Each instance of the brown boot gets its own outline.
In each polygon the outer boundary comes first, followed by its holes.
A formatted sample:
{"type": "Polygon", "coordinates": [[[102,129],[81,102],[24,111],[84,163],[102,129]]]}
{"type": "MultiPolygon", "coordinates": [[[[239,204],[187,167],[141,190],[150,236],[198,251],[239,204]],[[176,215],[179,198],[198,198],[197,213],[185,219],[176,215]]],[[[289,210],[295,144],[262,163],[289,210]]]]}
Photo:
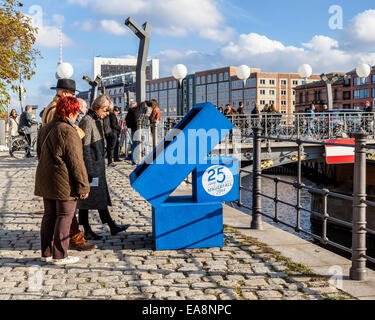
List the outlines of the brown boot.
{"type": "Polygon", "coordinates": [[[85,242],[81,244],[75,244],[75,243],[71,241],[69,246],[69,250],[84,251],[89,251],[97,248],[97,245],[95,244],[91,244],[87,242],[85,242]]]}

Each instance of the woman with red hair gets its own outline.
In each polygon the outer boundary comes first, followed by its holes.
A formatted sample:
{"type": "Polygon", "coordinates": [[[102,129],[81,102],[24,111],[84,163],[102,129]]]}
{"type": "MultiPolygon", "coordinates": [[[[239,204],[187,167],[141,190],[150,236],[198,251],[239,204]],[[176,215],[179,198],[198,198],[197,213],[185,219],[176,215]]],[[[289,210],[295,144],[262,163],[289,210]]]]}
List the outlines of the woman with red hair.
{"type": "Polygon", "coordinates": [[[37,146],[38,165],[35,180],[35,195],[43,197],[44,205],[44,214],[41,226],[41,241],[42,261],[60,265],[74,263],[79,261],[78,257],[68,256],[70,226],[76,209],[78,199],[87,199],[90,189],[87,173],[83,158],[82,139],[83,131],[74,124],[79,113],[79,101],[73,97],[61,97],[56,105],[55,118],[40,130],[37,146]]]}

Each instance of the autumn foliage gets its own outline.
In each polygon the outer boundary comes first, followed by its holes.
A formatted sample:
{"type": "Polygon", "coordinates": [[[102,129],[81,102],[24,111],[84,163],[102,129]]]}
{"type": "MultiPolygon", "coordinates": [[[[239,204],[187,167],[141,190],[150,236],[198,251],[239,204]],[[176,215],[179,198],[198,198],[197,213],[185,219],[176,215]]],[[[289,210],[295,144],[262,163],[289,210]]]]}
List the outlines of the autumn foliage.
{"type": "Polygon", "coordinates": [[[33,27],[31,19],[22,13],[19,9],[24,5],[20,2],[15,0],[0,0],[0,113],[5,113],[10,102],[11,91],[18,92],[18,81],[21,73],[23,79],[28,80],[35,74],[36,60],[40,55],[39,51],[33,48],[38,30],[37,28],[33,27]]]}

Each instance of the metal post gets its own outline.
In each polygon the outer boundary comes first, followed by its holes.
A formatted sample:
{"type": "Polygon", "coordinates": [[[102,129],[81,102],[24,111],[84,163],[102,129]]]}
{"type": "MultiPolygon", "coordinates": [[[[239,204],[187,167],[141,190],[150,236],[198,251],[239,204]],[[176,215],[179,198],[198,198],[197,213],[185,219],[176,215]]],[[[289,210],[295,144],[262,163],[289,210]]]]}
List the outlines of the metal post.
{"type": "Polygon", "coordinates": [[[353,219],[352,242],[352,266],[350,270],[350,279],[355,280],[365,280],[367,276],[366,263],[366,259],[364,256],[366,253],[366,209],[367,205],[364,202],[366,199],[366,141],[368,134],[364,132],[359,132],[355,134],[355,155],[353,187],[353,219]]]}
{"type": "Polygon", "coordinates": [[[262,205],[262,201],[260,193],[261,191],[261,176],[260,178],[261,170],[261,140],[260,135],[263,129],[256,125],[253,129],[253,183],[252,206],[252,214],[251,229],[263,230],[262,215],[261,216],[262,205]]]}
{"type": "Polygon", "coordinates": [[[157,140],[158,135],[157,134],[157,120],[156,122],[155,120],[151,122],[151,131],[152,135],[153,149],[155,149],[157,145],[158,141],[157,140]]]}
{"type": "Polygon", "coordinates": [[[147,60],[152,29],[150,24],[146,21],[141,27],[137,25],[135,21],[130,17],[125,21],[125,26],[126,24],[140,40],[138,54],[136,72],[136,100],[138,105],[139,105],[146,100],[146,74],[147,60]]]}

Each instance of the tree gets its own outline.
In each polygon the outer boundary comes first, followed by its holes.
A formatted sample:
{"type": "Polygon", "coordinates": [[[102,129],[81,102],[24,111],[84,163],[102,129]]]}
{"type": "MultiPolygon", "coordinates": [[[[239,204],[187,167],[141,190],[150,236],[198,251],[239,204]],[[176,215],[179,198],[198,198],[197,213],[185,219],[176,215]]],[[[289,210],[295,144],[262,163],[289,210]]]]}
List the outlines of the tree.
{"type": "Polygon", "coordinates": [[[18,96],[18,82],[21,73],[23,79],[30,80],[35,73],[36,63],[36,59],[41,56],[39,51],[33,47],[36,40],[38,29],[32,25],[31,19],[22,13],[19,9],[24,5],[16,0],[0,0],[1,7],[0,8],[0,113],[6,113],[11,99],[10,91],[17,92],[18,96]]]}

